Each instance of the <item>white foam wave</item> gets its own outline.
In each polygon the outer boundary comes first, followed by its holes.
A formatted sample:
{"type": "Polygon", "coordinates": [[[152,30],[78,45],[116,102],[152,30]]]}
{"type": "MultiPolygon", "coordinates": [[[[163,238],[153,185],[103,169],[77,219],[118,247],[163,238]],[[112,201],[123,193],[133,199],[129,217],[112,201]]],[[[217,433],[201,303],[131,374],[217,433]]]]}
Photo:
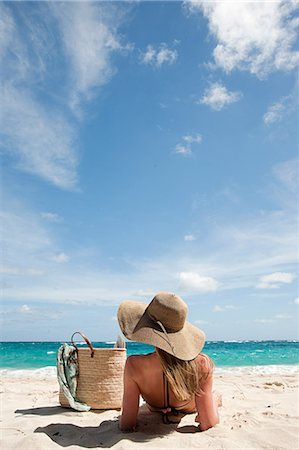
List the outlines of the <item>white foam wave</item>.
{"type": "Polygon", "coordinates": [[[1,369],[0,372],[0,378],[51,378],[56,377],[56,367],[54,366],[46,366],[48,367],[44,367],[36,369],[1,369]]]}
{"type": "Polygon", "coordinates": [[[54,351],[47,351],[47,353],[48,355],[57,353],[54,351]]]}
{"type": "MultiPolygon", "coordinates": [[[[247,375],[270,374],[275,374],[292,375],[299,374],[299,365],[268,365],[266,366],[257,366],[217,367],[215,369],[215,375],[247,375]]],[[[0,369],[0,378],[28,378],[32,379],[36,378],[40,379],[45,378],[56,378],[56,366],[48,366],[43,368],[33,369],[0,369]]]]}
{"type": "Polygon", "coordinates": [[[243,375],[247,374],[251,375],[258,374],[279,374],[290,375],[299,374],[299,365],[276,365],[254,366],[246,366],[228,367],[230,366],[224,367],[216,367],[214,371],[216,375],[230,374],[239,375],[243,375]]]}

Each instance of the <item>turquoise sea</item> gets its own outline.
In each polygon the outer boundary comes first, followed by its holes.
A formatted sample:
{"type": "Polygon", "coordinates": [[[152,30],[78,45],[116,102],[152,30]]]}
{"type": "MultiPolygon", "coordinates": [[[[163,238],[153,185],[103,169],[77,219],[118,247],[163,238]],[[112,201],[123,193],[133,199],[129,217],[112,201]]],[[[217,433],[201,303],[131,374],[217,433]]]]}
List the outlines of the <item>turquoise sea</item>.
{"type": "MultiPolygon", "coordinates": [[[[248,366],[299,365],[299,341],[207,341],[202,352],[209,355],[213,360],[216,366],[224,368],[248,366]]],[[[0,369],[38,369],[56,365],[56,354],[61,342],[0,342],[0,369]]],[[[131,342],[127,342],[127,355],[151,353],[154,349],[152,346],[140,343],[131,342]]],[[[106,348],[115,346],[113,342],[93,342],[94,347],[106,348]]]]}

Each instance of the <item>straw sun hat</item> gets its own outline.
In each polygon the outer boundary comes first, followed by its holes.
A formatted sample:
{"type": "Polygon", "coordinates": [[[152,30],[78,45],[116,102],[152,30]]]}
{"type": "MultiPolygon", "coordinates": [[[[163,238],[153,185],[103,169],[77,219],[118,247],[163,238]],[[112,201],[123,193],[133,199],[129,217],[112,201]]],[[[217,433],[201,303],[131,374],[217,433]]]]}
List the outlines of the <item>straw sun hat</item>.
{"type": "Polygon", "coordinates": [[[187,311],[187,306],[183,300],[178,296],[172,293],[164,292],[159,292],[148,305],[141,302],[133,301],[125,301],[120,304],[118,311],[118,321],[123,335],[130,340],[150,344],[163,350],[173,355],[179,359],[187,361],[195,358],[203,348],[205,340],[205,334],[200,330],[186,321],[187,311]]]}

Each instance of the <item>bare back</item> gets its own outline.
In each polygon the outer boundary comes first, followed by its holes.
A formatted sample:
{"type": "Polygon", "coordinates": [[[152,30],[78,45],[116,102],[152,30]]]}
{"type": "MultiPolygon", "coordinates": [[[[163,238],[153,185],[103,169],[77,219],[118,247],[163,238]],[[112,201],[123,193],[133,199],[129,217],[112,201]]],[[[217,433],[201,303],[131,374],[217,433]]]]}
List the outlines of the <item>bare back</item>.
{"type": "MultiPolygon", "coordinates": [[[[148,404],[154,409],[165,409],[163,373],[161,364],[156,352],[146,355],[136,355],[130,356],[127,360],[124,375],[124,389],[123,404],[120,427],[124,431],[131,431],[135,429],[136,425],[139,406],[140,394],[148,404]]],[[[194,394],[188,399],[182,401],[177,399],[169,386],[169,406],[173,407],[184,412],[198,412],[196,419],[200,424],[201,430],[207,429],[219,422],[217,410],[212,393],[212,372],[206,379],[205,383],[200,386],[201,392],[194,394]]],[[[201,354],[195,359],[198,364],[199,371],[203,370],[205,362],[205,357],[201,354]]]]}
{"type": "MultiPolygon", "coordinates": [[[[165,388],[162,367],[156,352],[146,355],[141,355],[131,356],[132,361],[131,362],[133,370],[132,374],[140,390],[140,394],[152,409],[160,409],[165,408],[165,394],[164,390],[165,388]]],[[[177,409],[182,409],[186,412],[196,411],[195,396],[192,397],[183,401],[177,399],[174,395],[169,385],[168,388],[170,406],[174,407],[177,409]]]]}

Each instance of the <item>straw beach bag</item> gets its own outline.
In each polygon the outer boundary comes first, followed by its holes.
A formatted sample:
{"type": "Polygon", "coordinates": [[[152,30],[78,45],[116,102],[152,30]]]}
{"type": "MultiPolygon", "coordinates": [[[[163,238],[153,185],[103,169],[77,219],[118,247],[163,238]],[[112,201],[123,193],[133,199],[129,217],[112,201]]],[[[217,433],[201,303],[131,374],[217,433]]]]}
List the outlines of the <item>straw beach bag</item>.
{"type": "MultiPolygon", "coordinates": [[[[76,331],[71,338],[72,345],[76,348],[78,353],[79,373],[77,383],[76,399],[80,402],[85,403],[93,409],[121,409],[123,390],[123,375],[126,358],[126,348],[94,348],[84,334],[76,331]],[[77,332],[82,336],[89,348],[78,348],[73,339],[77,332]]],[[[62,407],[70,407],[69,403],[60,387],[59,400],[62,407]]]]}

